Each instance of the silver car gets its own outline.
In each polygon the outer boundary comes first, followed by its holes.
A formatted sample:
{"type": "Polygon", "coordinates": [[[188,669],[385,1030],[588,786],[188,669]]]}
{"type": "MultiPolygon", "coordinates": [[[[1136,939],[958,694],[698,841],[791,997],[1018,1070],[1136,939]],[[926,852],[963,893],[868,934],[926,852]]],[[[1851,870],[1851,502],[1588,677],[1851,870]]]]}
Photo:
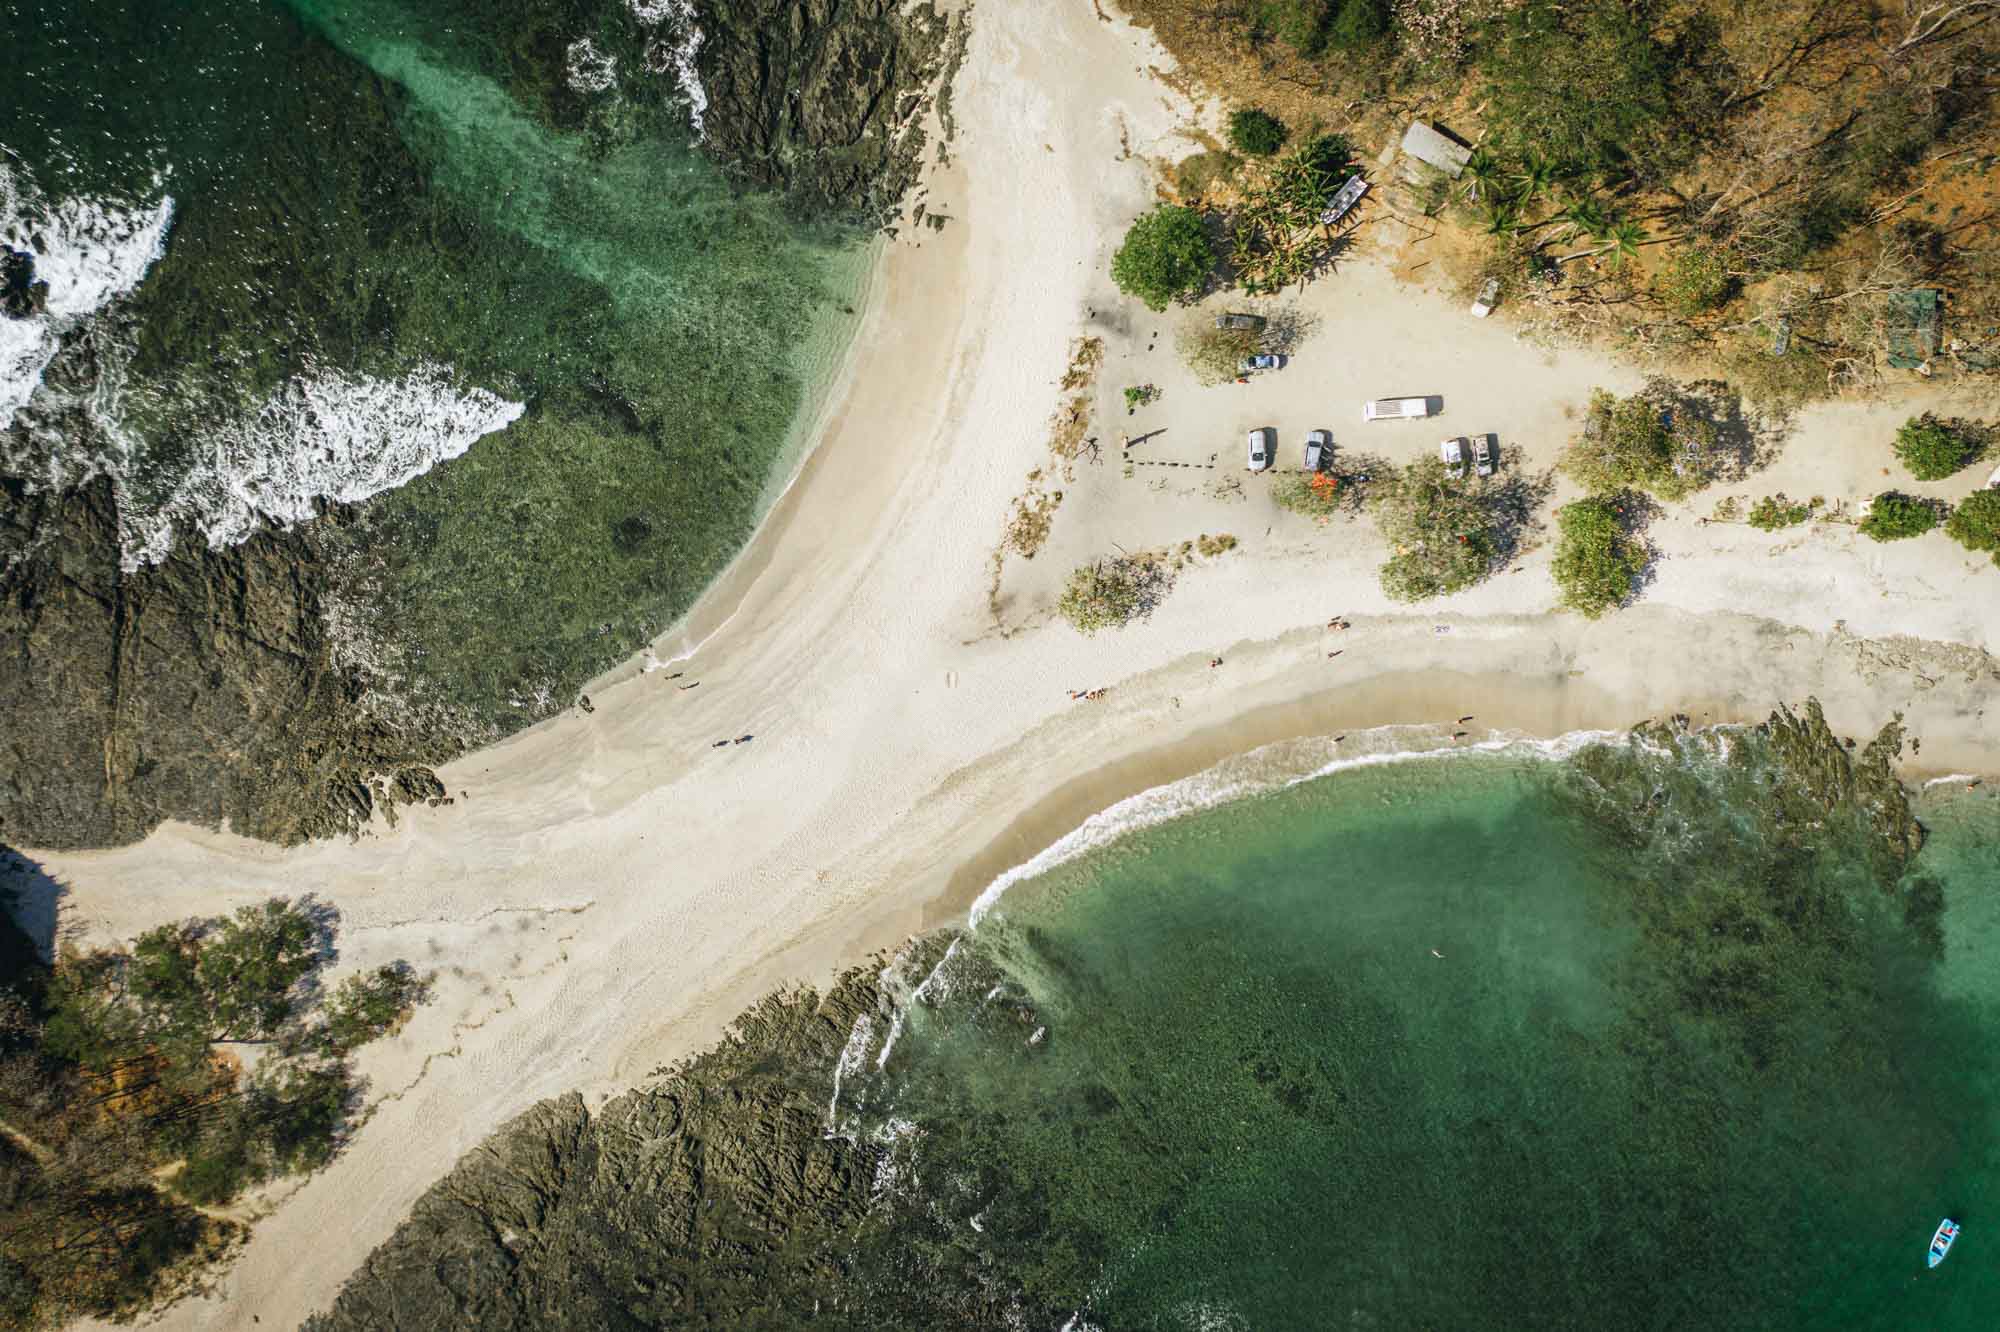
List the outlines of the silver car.
{"type": "Polygon", "coordinates": [[[1275,429],[1266,427],[1250,431],[1248,435],[1248,468],[1253,471],[1262,471],[1271,467],[1275,453],[1275,429]]]}
{"type": "Polygon", "coordinates": [[[1333,445],[1329,431],[1316,429],[1308,433],[1304,456],[1305,468],[1310,473],[1317,473],[1323,471],[1331,461],[1333,445]]]}

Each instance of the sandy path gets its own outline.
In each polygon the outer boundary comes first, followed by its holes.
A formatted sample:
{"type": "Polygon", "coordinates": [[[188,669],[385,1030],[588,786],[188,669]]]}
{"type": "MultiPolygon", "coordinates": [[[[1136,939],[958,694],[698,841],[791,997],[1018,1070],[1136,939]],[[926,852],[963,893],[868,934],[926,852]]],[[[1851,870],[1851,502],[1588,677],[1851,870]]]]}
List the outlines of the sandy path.
{"type": "MultiPolygon", "coordinates": [[[[1087,640],[1061,630],[994,633],[986,601],[989,560],[1008,501],[1042,457],[1068,341],[1092,310],[1113,306],[1103,278],[1108,241],[1151,197],[1141,153],[1167,152],[1187,108],[1142,70],[1164,58],[1081,2],[985,5],[956,92],[958,168],[933,179],[929,206],[958,220],[892,246],[821,449],[746,561],[740,601],[670,683],[660,671],[593,687],[594,714],[569,714],[444,771],[455,808],[411,811],[393,832],[283,851],[179,825],[123,851],[37,856],[68,889],[71,928],[110,936],[280,892],[317,892],[343,912],[345,963],[405,957],[439,972],[439,996],[389,1048],[366,1056],[379,1108],[335,1166],[290,1191],[210,1297],[171,1310],[169,1326],[291,1325],[318,1306],[457,1155],[534,1100],[574,1088],[609,1094],[706,1038],[745,1001],[785,977],[810,977],[953,906],[990,863],[1031,853],[1090,809],[1264,739],[1367,722],[1449,722],[1456,712],[1532,733],[1623,723],[1680,707],[1727,717],[1817,690],[1839,725],[1872,726],[1891,708],[1909,708],[1936,764],[1973,766],[2000,750],[1990,660],[1882,651],[1831,629],[2000,643],[1999,599],[1953,597],[1953,547],[1884,554],[1832,546],[1796,561],[1745,557],[1735,534],[1692,533],[1644,606],[1596,626],[1545,617],[1547,579],[1523,573],[1416,616],[1387,613],[1366,539],[1283,535],[1189,578],[1157,615],[1124,633],[1087,640]],[[1357,619],[1330,663],[1319,626],[1334,609],[1357,619]],[[1916,561],[1944,590],[1906,599],[1900,561],[1916,561]],[[1071,705],[1067,688],[1114,685],[1105,703],[1071,705]],[[1295,577],[1301,551],[1329,561],[1310,581],[1295,577]]],[[[1536,391],[1575,396],[1619,373],[1593,357],[1548,358],[1498,338],[1478,353],[1498,411],[1512,366],[1547,377],[1536,391]]],[[[1412,295],[1410,328],[1442,346],[1461,316],[1439,298],[1412,295]]],[[[1216,500],[1247,535],[1277,525],[1253,500],[1216,500]]],[[[1078,510],[1102,539],[1117,533],[1115,508],[1078,510]]],[[[1023,622],[1047,591],[1030,578],[1019,590],[1023,622]]],[[[1209,522],[1200,495],[1172,523],[1209,522]]]]}

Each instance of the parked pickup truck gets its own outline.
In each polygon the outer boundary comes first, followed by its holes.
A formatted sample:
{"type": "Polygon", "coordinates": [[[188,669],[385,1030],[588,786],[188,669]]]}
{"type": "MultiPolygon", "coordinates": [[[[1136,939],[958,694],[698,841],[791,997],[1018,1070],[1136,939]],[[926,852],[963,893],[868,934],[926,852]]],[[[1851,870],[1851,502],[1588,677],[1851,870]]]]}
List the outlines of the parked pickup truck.
{"type": "Polygon", "coordinates": [[[1364,406],[1363,421],[1418,419],[1426,417],[1430,414],[1428,397],[1403,397],[1368,401],[1364,406]]]}

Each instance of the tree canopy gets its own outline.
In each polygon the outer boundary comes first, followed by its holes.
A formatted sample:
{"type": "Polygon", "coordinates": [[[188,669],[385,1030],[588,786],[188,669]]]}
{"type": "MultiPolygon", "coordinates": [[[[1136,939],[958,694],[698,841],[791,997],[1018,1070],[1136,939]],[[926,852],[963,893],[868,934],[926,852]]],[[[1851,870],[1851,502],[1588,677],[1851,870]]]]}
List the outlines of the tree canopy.
{"type": "Polygon", "coordinates": [[[53,967],[19,959],[0,987],[0,1111],[16,1135],[0,1152],[0,1302],[14,1299],[24,1320],[129,1314],[226,1249],[233,1224],[195,1209],[228,1202],[259,1181],[320,1167],[338,1148],[358,1099],[347,1053],[398,1025],[427,993],[427,983],[402,963],[350,975],[326,998],[318,979],[335,958],[333,913],[310,903],[276,898],[225,917],[174,922],[148,931],[127,947],[64,952],[53,967]],[[258,1047],[253,1061],[239,1053],[246,1044],[258,1047]]]}
{"type": "Polygon", "coordinates": [[[1274,115],[1259,109],[1247,108],[1238,110],[1231,115],[1228,126],[1228,136],[1231,146],[1242,152],[1256,156],[1271,156],[1282,147],[1287,137],[1286,127],[1274,115]]]}
{"type": "Polygon", "coordinates": [[[1936,480],[1948,477],[1971,463],[1983,450],[1981,441],[1930,414],[1909,419],[1897,432],[1894,450],[1912,476],[1919,480],[1936,480]]]}
{"type": "Polygon", "coordinates": [[[1946,533],[1968,549],[1992,553],[1995,564],[2000,564],[2000,489],[1987,488],[1975,492],[1960,503],[1945,522],[1946,533]]]}
{"type": "Polygon", "coordinates": [[[1866,516],[1859,525],[1859,532],[1878,542],[1906,539],[1921,535],[1939,525],[1938,507],[1932,502],[1895,492],[1887,492],[1875,497],[1866,516]]]}
{"type": "Polygon", "coordinates": [[[1622,399],[1602,389],[1594,392],[1580,433],[1570,442],[1559,468],[1594,493],[1607,493],[1629,487],[1644,490],[1669,501],[1684,498],[1707,483],[1717,433],[1713,425],[1696,413],[1669,402],[1663,390],[1656,386],[1622,399]]]}
{"type": "Polygon", "coordinates": [[[1592,496],[1561,507],[1556,514],[1559,536],[1551,572],[1559,590],[1559,606],[1593,619],[1620,605],[1630,596],[1634,581],[1647,565],[1648,552],[1642,543],[1629,537],[1623,528],[1626,505],[1614,497],[1592,496]]]}
{"type": "Polygon", "coordinates": [[[1450,476],[1439,459],[1423,459],[1394,475],[1376,475],[1367,501],[1379,529],[1392,550],[1379,573],[1384,592],[1397,601],[1417,601],[1455,593],[1473,585],[1490,572],[1499,546],[1492,514],[1477,483],[1450,476]]]}
{"type": "Polygon", "coordinates": [[[1113,257],[1111,271],[1118,288],[1144,302],[1151,310],[1164,311],[1172,301],[1198,296],[1205,287],[1215,266],[1215,257],[1201,214],[1184,207],[1162,203],[1135,221],[1113,257]]]}

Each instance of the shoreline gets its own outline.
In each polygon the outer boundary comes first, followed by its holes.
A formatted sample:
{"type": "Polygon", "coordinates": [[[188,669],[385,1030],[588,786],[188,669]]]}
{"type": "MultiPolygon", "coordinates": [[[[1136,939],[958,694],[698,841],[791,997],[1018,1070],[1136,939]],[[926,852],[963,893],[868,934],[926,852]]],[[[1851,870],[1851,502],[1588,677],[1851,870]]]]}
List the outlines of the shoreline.
{"type": "MultiPolygon", "coordinates": [[[[1004,617],[988,601],[993,554],[1026,474],[1044,469],[1072,337],[1101,332],[1111,343],[1099,395],[1148,375],[1137,350],[1163,321],[1117,304],[1104,270],[1117,234],[1154,197],[1148,157],[1183,150],[1192,108],[1159,81],[1171,64],[1146,36],[1069,4],[983,10],[952,98],[964,134],[929,191],[946,229],[912,231],[880,255],[879,282],[798,475],[679,627],[687,691],[632,658],[591,684],[595,711],[570,710],[441,768],[453,808],[409,807],[396,828],[288,849],[176,824],[129,848],[39,857],[69,889],[68,920],[87,934],[128,935],[167,919],[227,910],[274,893],[315,894],[342,914],[343,968],[407,958],[438,971],[437,997],[364,1061],[373,1112],[331,1167],[284,1190],[212,1295],[173,1306],[162,1326],[244,1328],[310,1314],[394,1227],[425,1187],[519,1110],[564,1091],[603,1099],[710,1042],[763,993],[824,978],[969,905],[986,884],[1115,802],[1272,741],[1379,725],[1446,725],[1471,712],[1479,727],[1556,735],[1685,710],[1701,720],[1744,719],[1817,693],[1836,729],[1852,735],[1904,710],[1940,766],[2000,770],[2000,708],[1989,717],[2000,610],[1923,586],[1898,601],[1874,600],[1911,567],[1944,583],[1945,564],[1927,553],[1860,551],[1839,531],[1790,563],[1767,558],[1791,547],[1662,519],[1662,543],[1685,542],[1643,603],[1596,623],[1549,613],[1546,577],[1502,578],[1416,612],[1386,603],[1374,581],[1379,545],[1366,528],[1284,526],[1262,491],[1173,492],[1078,464],[1057,532],[1079,549],[1240,532],[1241,551],[1194,567],[1150,619],[1089,639],[1043,623],[1071,549],[1005,565],[1004,617]],[[1356,625],[1334,642],[1318,627],[1336,596],[1356,625]],[[1102,703],[1066,702],[1073,685],[1111,687],[1102,703]]],[[[1466,342],[1467,384],[1454,409],[1497,416],[1512,439],[1547,427],[1606,361],[1521,348],[1498,327],[1467,328],[1452,304],[1415,291],[1383,317],[1466,342]]],[[[1242,439],[1230,415],[1294,407],[1168,386],[1177,450],[1242,439]]],[[[1277,384],[1314,407],[1399,370],[1386,361],[1277,384]]],[[[1365,256],[1312,299],[1365,308],[1384,277],[1365,256]]],[[[1436,449],[1435,430],[1381,426],[1369,446],[1436,449]]],[[[1398,333],[1341,360],[1430,345],[1398,333]]],[[[1126,428],[1101,406],[1099,429],[1126,428]]]]}

